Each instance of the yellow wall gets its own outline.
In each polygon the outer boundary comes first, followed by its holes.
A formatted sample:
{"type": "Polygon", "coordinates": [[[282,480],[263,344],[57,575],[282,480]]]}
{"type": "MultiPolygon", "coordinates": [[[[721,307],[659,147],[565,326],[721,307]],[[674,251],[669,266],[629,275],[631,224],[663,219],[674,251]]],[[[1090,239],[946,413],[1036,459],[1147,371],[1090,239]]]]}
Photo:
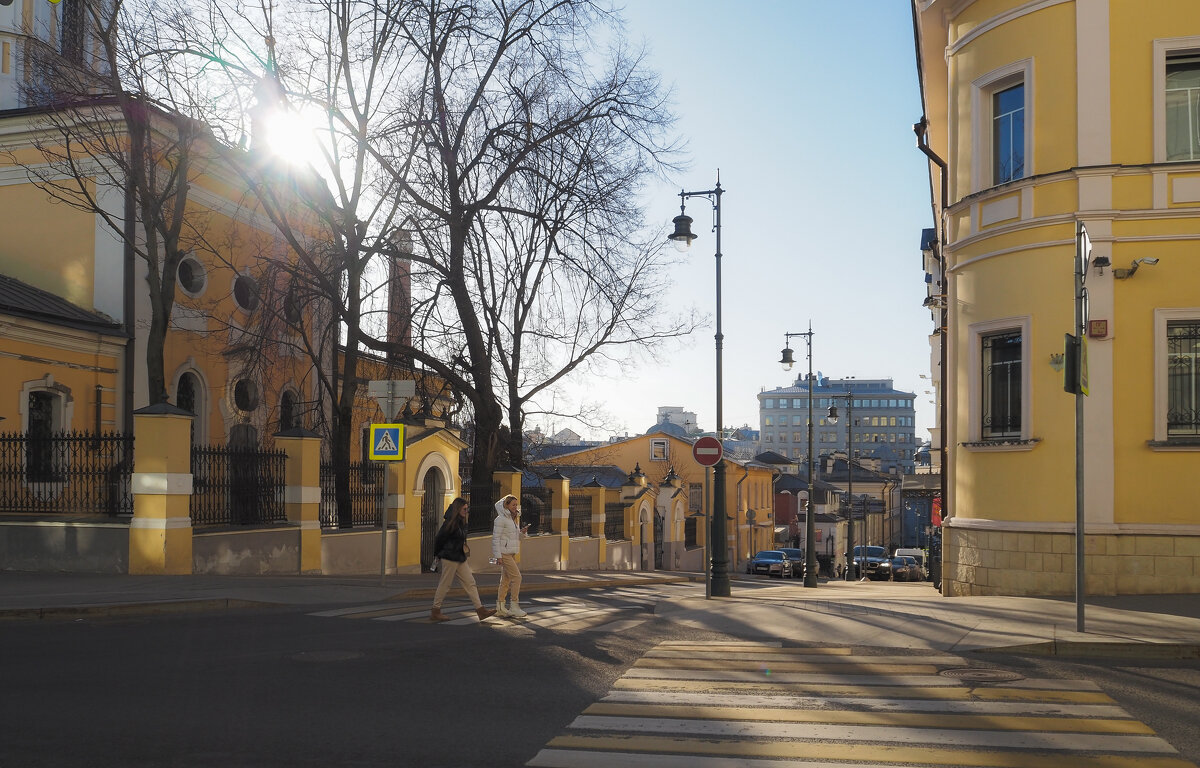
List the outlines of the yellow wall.
{"type": "Polygon", "coordinates": [[[0,185],[0,207],[6,222],[0,242],[0,268],[6,274],[28,284],[62,297],[79,307],[90,311],[94,309],[94,279],[92,254],[95,246],[95,230],[94,217],[60,203],[54,204],[44,192],[31,184],[0,185]]]}

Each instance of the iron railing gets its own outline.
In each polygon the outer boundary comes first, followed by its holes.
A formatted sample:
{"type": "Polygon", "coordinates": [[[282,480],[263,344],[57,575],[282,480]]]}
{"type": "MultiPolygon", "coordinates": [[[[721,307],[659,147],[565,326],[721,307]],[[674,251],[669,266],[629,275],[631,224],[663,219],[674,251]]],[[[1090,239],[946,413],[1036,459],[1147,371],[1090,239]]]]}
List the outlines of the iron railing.
{"type": "Polygon", "coordinates": [[[132,515],[133,499],[130,484],[133,459],[133,436],[124,434],[76,432],[72,431],[40,435],[24,433],[0,433],[0,512],[69,514],[132,515]]]}
{"type": "Polygon", "coordinates": [[[623,540],[627,538],[625,531],[625,514],[626,506],[621,502],[606,502],[605,507],[605,527],[604,532],[606,540],[613,541],[623,540]]]}
{"type": "Polygon", "coordinates": [[[568,536],[573,537],[586,537],[591,536],[591,496],[585,492],[571,492],[569,498],[568,536]]]}
{"type": "Polygon", "coordinates": [[[190,514],[193,525],[262,525],[286,520],[284,497],[286,452],[280,451],[210,445],[192,447],[191,460],[193,491],[190,501],[190,514]]]}
{"type": "Polygon", "coordinates": [[[529,524],[528,535],[548,534],[553,532],[552,524],[553,514],[553,493],[551,488],[543,486],[522,487],[521,496],[521,517],[522,525],[529,524]]]}
{"type": "MultiPolygon", "coordinates": [[[[384,466],[380,461],[351,462],[349,469],[352,526],[357,527],[379,527],[384,489],[384,466]]],[[[339,527],[336,493],[336,475],[332,464],[322,463],[320,470],[321,501],[319,507],[320,525],[326,529],[334,529],[339,527]]]]}

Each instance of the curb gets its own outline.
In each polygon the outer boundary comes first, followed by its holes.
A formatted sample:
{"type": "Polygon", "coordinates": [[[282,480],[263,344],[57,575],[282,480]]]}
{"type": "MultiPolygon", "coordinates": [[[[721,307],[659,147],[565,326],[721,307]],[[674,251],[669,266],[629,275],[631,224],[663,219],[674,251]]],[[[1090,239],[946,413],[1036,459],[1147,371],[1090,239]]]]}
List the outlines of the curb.
{"type": "Polygon", "coordinates": [[[1186,643],[1075,641],[1049,641],[1016,646],[975,649],[975,653],[1005,654],[1065,658],[1117,658],[1146,660],[1183,659],[1200,659],[1200,644],[1186,643]]]}

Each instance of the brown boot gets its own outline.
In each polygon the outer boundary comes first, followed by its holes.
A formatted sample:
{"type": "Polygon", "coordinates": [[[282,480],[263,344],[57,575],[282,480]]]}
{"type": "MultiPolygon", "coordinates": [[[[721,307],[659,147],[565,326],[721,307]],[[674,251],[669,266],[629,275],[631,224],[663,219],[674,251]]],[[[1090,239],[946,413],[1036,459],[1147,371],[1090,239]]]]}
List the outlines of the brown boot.
{"type": "Polygon", "coordinates": [[[444,614],[439,607],[432,608],[430,617],[431,621],[437,622],[448,621],[449,617],[444,614]]]}
{"type": "Polygon", "coordinates": [[[475,610],[481,622],[494,615],[497,612],[493,609],[489,609],[484,607],[480,607],[475,610]]]}

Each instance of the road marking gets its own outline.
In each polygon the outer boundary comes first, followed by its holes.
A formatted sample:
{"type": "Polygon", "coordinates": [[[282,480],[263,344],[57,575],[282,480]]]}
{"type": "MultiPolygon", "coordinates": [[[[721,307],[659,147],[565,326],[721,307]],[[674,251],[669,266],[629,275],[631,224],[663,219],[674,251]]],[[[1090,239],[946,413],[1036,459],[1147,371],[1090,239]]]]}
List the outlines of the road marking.
{"type": "MultiPolygon", "coordinates": [[[[1012,702],[940,699],[847,697],[695,693],[675,691],[611,691],[601,701],[649,704],[667,704],[705,706],[737,706],[761,708],[786,707],[805,709],[834,709],[840,707],[850,707],[862,711],[889,712],[930,712],[994,714],[1058,715],[1068,717],[1093,717],[1116,718],[1125,717],[1125,712],[1119,706],[1108,704],[1071,704],[1035,701],[1012,702]]],[[[898,695],[906,693],[909,689],[898,688],[892,690],[898,695]]]]}
{"type": "Polygon", "coordinates": [[[920,672],[969,667],[971,663],[956,655],[878,656],[838,653],[819,660],[770,646],[729,643],[717,648],[703,644],[661,643],[631,666],[602,700],[587,707],[528,764],[545,768],[596,768],[620,765],[629,768],[876,768],[891,765],[931,768],[1194,768],[1148,726],[1132,717],[1090,681],[1025,679],[1002,683],[920,672]],[[908,674],[871,674],[895,667],[908,674]]]}
{"type": "MultiPolygon", "coordinates": [[[[540,768],[590,768],[597,765],[627,765],[626,755],[639,753],[686,754],[689,760],[699,755],[721,758],[722,762],[708,762],[708,766],[726,768],[755,765],[747,760],[764,759],[788,759],[785,764],[797,768],[810,768],[809,760],[825,761],[834,756],[843,761],[834,765],[871,766],[903,764],[928,768],[932,766],[953,766],[957,768],[1118,768],[1195,768],[1194,764],[1177,757],[1145,755],[1085,755],[1032,753],[1024,750],[982,752],[977,750],[925,746],[915,747],[872,743],[864,744],[836,744],[811,742],[690,739],[654,736],[605,736],[572,735],[555,737],[528,765],[540,768]],[[608,759],[608,763],[575,762],[580,756],[598,754],[608,759]],[[554,759],[546,754],[561,751],[563,758],[554,759]]],[[[816,762],[821,767],[829,762],[816,762]]]]}
{"type": "Polygon", "coordinates": [[[984,714],[892,712],[825,709],[821,710],[746,706],[707,706],[606,702],[599,702],[586,708],[583,715],[666,720],[722,720],[730,723],[747,721],[836,725],[892,726],[963,730],[999,729],[1007,731],[1023,731],[1089,733],[1106,733],[1128,735],[1152,735],[1153,731],[1141,722],[1123,717],[1115,719],[984,714]]]}
{"type": "Polygon", "coordinates": [[[838,697],[905,696],[912,698],[952,700],[978,699],[992,701],[1044,701],[1083,704],[1092,703],[1111,703],[1111,699],[1100,691],[1050,691],[1034,689],[999,689],[992,687],[953,687],[940,684],[936,687],[833,685],[826,683],[792,682],[773,680],[764,677],[752,682],[715,682],[707,680],[676,680],[657,678],[639,678],[625,676],[614,682],[615,690],[710,691],[715,688],[725,691],[750,693],[755,692],[812,693],[838,697]]]}
{"type": "MultiPolygon", "coordinates": [[[[896,726],[828,725],[812,723],[804,725],[803,738],[810,740],[872,742],[891,744],[936,744],[948,746],[1014,749],[1069,750],[1100,752],[1176,753],[1175,749],[1158,737],[1143,735],[1080,733],[1052,733],[1043,731],[963,730],[896,726]]],[[[675,734],[692,736],[779,739],[796,739],[797,731],[794,723],[742,721],[706,721],[671,718],[638,718],[580,715],[568,726],[573,729],[607,731],[623,733],[675,734]]]]}

